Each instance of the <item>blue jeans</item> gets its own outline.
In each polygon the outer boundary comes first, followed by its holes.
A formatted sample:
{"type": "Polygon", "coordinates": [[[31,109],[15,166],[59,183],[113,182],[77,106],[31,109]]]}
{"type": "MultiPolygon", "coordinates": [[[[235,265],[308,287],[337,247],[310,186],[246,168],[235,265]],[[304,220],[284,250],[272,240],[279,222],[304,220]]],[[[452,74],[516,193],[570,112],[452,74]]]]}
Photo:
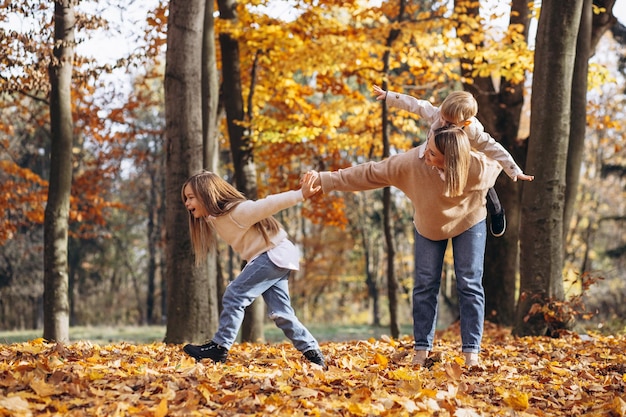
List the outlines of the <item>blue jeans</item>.
{"type": "MultiPolygon", "coordinates": [[[[484,291],[482,284],[486,238],[486,221],[484,220],[452,239],[454,264],[460,310],[460,320],[462,347],[463,352],[479,353],[483,333],[485,300],[484,291]]],[[[433,241],[425,238],[416,232],[415,237],[415,264],[413,298],[413,328],[416,350],[432,350],[436,326],[438,300],[444,255],[449,240],[433,241]]]]}
{"type": "Polygon", "coordinates": [[[299,351],[304,352],[313,349],[319,349],[318,342],[297,318],[291,305],[288,284],[290,270],[278,267],[269,259],[267,253],[263,253],[247,265],[236,279],[227,286],[222,301],[223,307],[219,321],[219,327],[212,341],[229,350],[236,339],[239,330],[244,318],[245,309],[258,297],[262,295],[269,311],[269,316],[291,341],[299,351]]]}

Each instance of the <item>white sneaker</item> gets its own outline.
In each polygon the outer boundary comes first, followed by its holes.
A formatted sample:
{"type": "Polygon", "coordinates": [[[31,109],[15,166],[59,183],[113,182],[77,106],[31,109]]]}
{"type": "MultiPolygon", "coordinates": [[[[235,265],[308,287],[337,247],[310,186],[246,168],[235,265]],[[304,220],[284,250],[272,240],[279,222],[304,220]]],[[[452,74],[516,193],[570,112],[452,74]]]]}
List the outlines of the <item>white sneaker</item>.
{"type": "Polygon", "coordinates": [[[413,359],[412,363],[413,365],[417,365],[424,366],[425,361],[429,354],[429,351],[425,350],[416,350],[413,359]]]}
{"type": "Polygon", "coordinates": [[[465,358],[465,365],[468,367],[476,366],[479,365],[479,357],[478,353],[464,352],[463,353],[463,354],[465,358]]]}

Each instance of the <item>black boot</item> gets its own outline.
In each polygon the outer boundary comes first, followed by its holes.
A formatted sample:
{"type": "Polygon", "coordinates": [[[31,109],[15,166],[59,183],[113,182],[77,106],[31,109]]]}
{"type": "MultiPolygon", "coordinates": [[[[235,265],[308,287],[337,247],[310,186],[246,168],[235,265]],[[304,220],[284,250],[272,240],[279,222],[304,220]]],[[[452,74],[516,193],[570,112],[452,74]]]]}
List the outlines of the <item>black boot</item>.
{"type": "Polygon", "coordinates": [[[183,349],[185,353],[193,357],[198,361],[209,358],[215,362],[225,362],[228,354],[228,349],[225,348],[217,344],[212,341],[208,343],[203,345],[195,345],[189,344],[185,345],[183,349]]]}

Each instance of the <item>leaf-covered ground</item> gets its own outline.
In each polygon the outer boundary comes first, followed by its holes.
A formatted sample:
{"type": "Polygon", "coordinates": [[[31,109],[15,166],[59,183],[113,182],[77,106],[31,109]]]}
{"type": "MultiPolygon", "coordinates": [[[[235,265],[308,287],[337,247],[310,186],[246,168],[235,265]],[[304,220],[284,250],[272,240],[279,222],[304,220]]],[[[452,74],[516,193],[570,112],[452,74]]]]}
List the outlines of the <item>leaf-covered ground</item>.
{"type": "Polygon", "coordinates": [[[542,338],[512,338],[509,331],[490,326],[486,330],[480,367],[465,368],[461,354],[457,327],[438,335],[433,357],[425,368],[412,364],[412,344],[410,339],[392,340],[384,337],[376,340],[321,344],[329,365],[328,371],[310,364],[289,344],[236,344],[226,364],[197,363],[183,353],[180,345],[152,344],[135,345],[126,343],[103,345],[81,342],[64,345],[37,340],[0,346],[0,416],[242,416],[246,415],[349,416],[626,416],[626,336],[569,336],[558,339],[542,338]]]}

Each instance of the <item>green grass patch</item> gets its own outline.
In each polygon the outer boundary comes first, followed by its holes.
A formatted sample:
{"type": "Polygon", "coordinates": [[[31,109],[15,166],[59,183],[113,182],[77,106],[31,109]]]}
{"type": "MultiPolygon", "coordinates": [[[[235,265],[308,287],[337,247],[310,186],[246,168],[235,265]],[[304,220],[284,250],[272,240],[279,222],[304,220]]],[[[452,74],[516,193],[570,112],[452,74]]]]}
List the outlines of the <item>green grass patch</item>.
{"type": "MultiPolygon", "coordinates": [[[[163,341],[166,331],[165,326],[79,326],[70,328],[70,341],[88,340],[95,344],[103,344],[123,342],[142,344],[154,343],[163,341]]],[[[368,325],[319,325],[317,326],[307,326],[313,335],[321,342],[329,341],[338,342],[357,340],[377,339],[384,335],[390,335],[389,327],[376,327],[368,325]]],[[[42,337],[43,329],[37,330],[0,331],[0,343],[5,344],[21,343],[42,337]]],[[[268,322],[264,329],[267,342],[276,343],[288,341],[280,329],[268,322]]],[[[401,329],[401,336],[413,334],[411,325],[403,325],[401,329]]]]}

